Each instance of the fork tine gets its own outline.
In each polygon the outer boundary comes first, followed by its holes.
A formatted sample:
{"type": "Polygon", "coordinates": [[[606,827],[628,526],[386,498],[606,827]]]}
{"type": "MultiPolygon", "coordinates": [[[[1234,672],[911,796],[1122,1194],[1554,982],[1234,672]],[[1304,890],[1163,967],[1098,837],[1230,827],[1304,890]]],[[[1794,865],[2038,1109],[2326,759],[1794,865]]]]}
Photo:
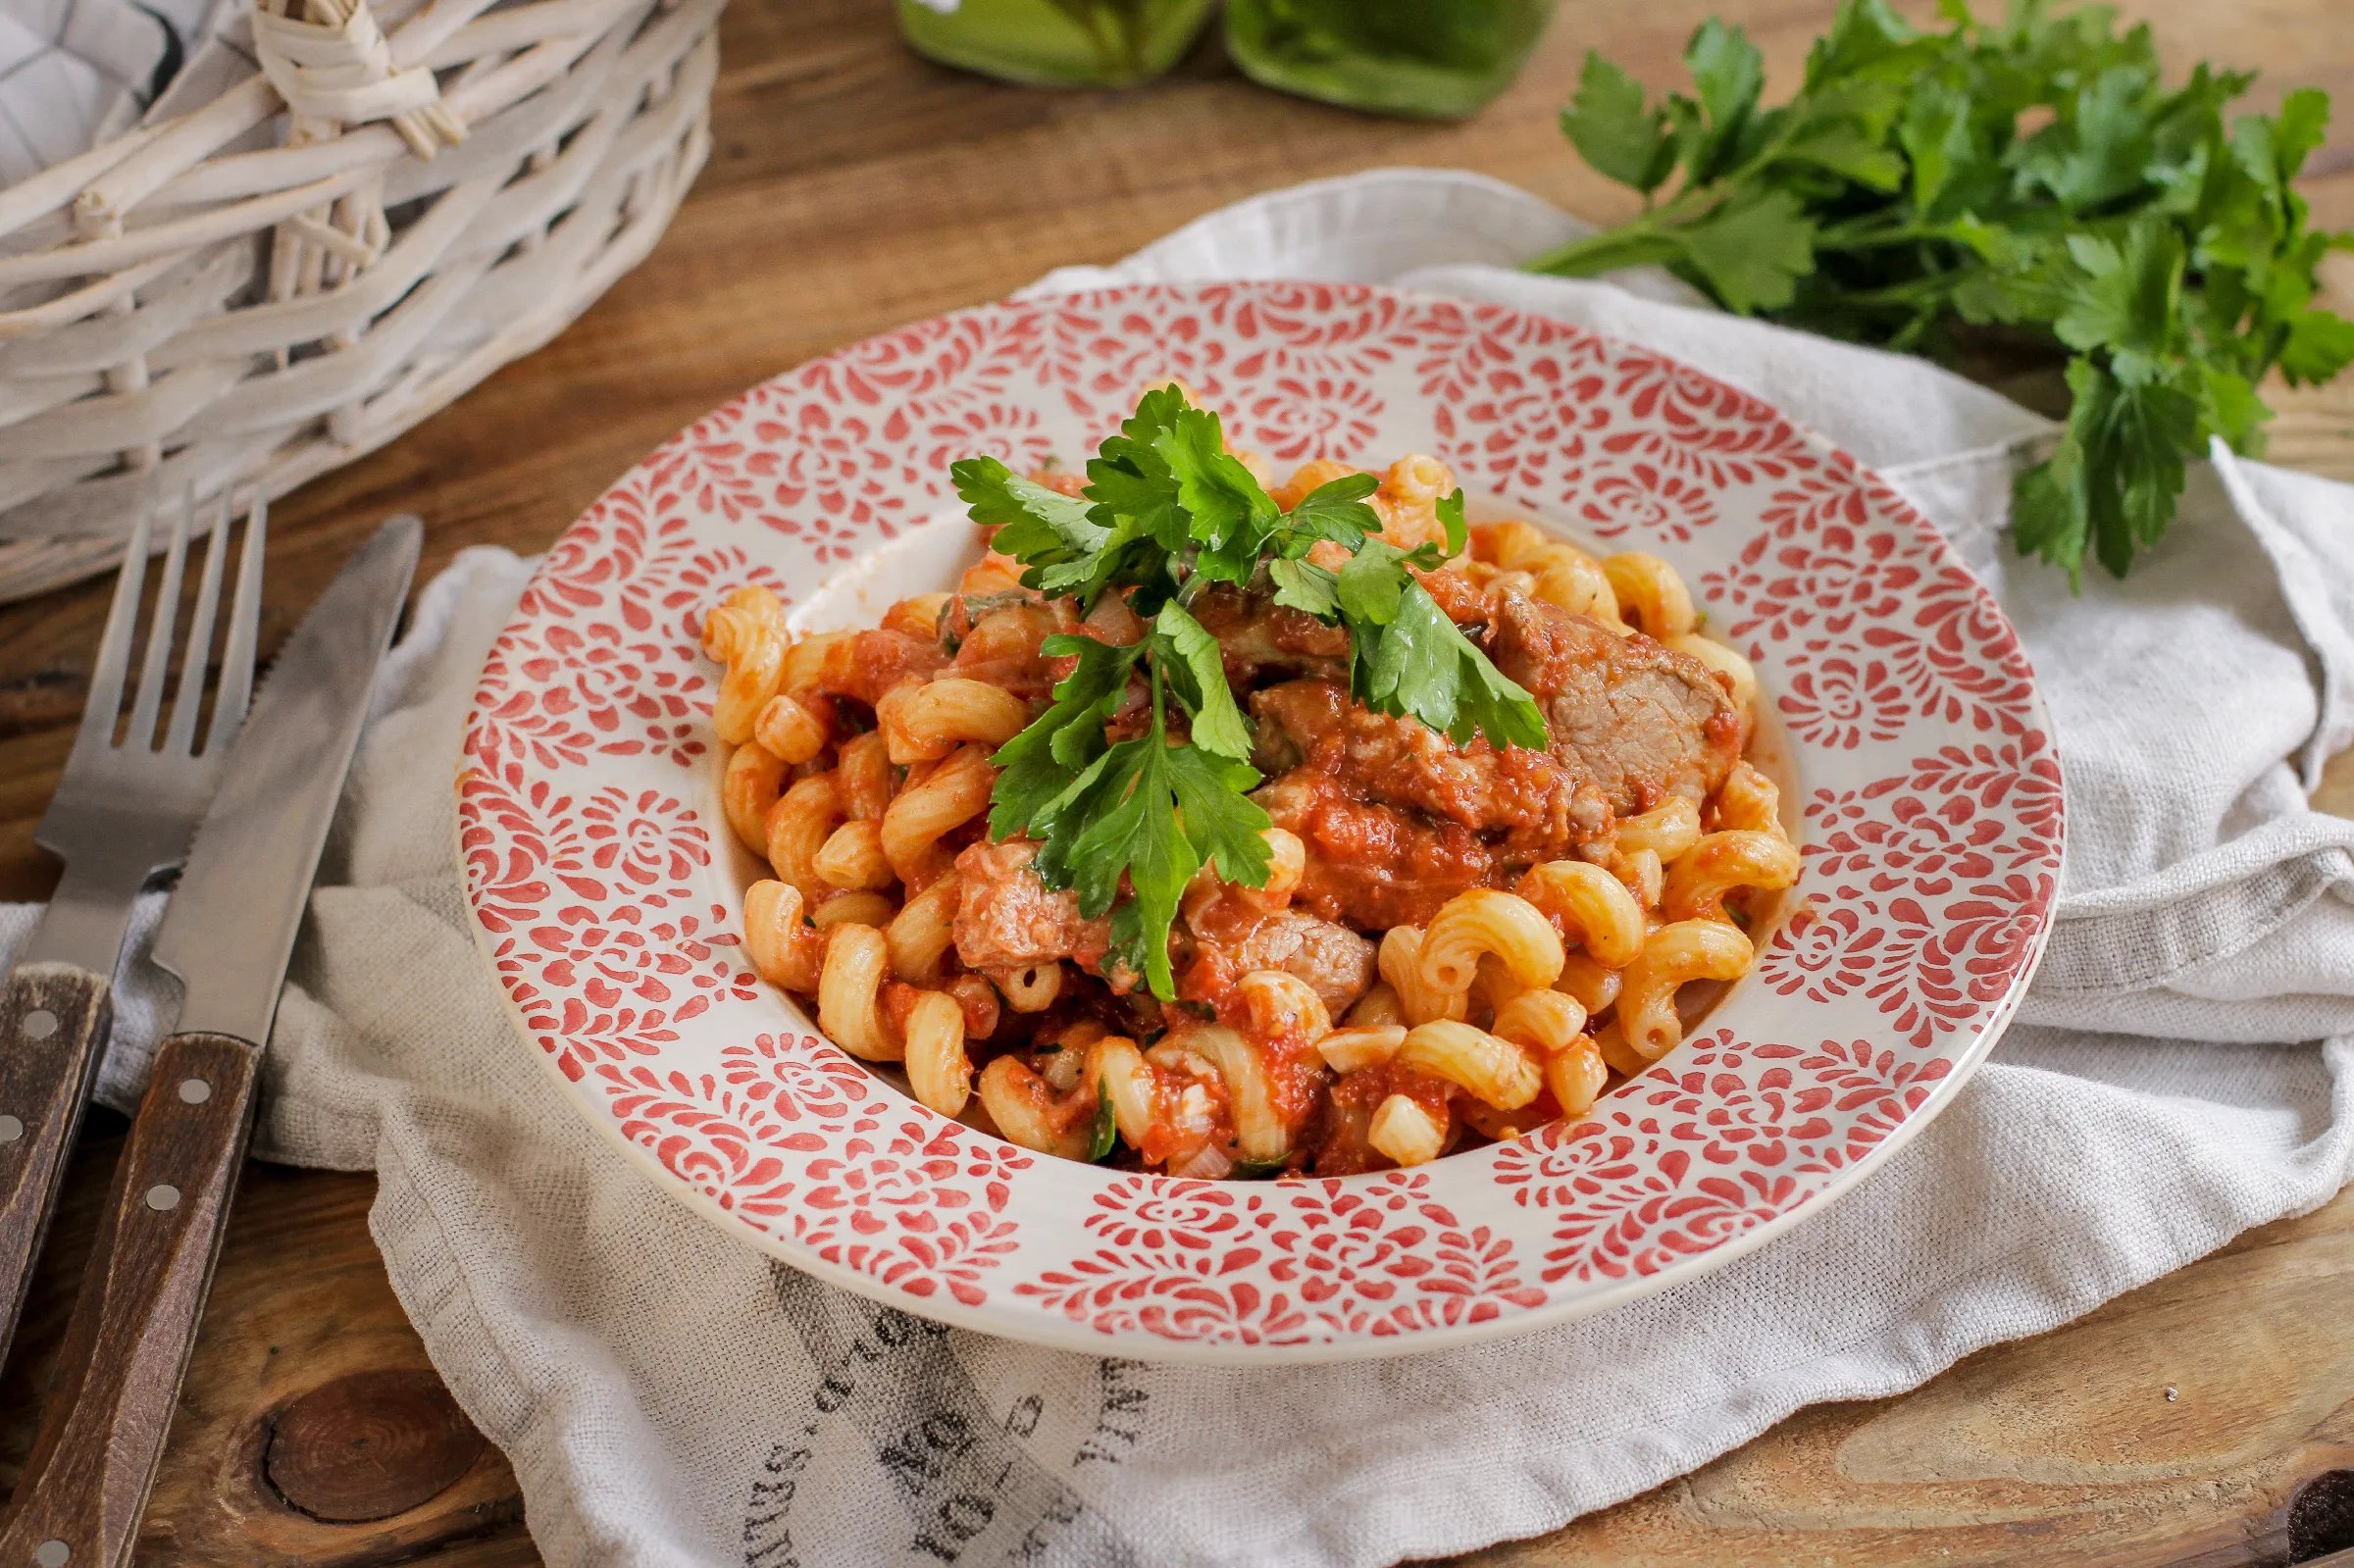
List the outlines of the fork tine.
{"type": "Polygon", "coordinates": [[[212,636],[231,517],[230,500],[225,489],[212,529],[175,693],[173,718],[164,749],[175,754],[191,754],[197,721],[209,676],[212,636]]]}
{"type": "Polygon", "coordinates": [[[205,745],[208,756],[234,735],[244,717],[251,692],[260,609],[264,552],[267,539],[267,495],[257,488],[249,511],[239,558],[238,579],[224,650],[222,683],[205,745]]]}
{"type": "Polygon", "coordinates": [[[175,632],[187,541],[193,511],[193,492],[183,492],[181,507],[175,520],[156,605],[150,621],[149,635],[131,718],[124,744],[133,749],[152,746],[175,632]]]}
{"type": "Polygon", "coordinates": [[[150,547],[157,498],[153,482],[127,545],[93,673],[82,721],[82,733],[99,736],[98,746],[110,743],[120,708],[150,547]]]}

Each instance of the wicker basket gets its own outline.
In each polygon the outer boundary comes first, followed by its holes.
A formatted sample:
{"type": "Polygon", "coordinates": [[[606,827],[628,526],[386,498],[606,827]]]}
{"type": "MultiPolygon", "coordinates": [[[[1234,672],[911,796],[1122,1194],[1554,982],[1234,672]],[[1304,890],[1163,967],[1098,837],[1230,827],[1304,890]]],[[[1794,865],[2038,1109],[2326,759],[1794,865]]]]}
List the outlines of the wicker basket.
{"type": "Polygon", "coordinates": [[[110,567],[146,496],[283,490],[386,442],[507,362],[545,342],[651,248],[706,155],[720,0],[227,0],[255,7],[218,34],[213,74],[224,90],[0,192],[0,600],[22,597],[110,567]]]}

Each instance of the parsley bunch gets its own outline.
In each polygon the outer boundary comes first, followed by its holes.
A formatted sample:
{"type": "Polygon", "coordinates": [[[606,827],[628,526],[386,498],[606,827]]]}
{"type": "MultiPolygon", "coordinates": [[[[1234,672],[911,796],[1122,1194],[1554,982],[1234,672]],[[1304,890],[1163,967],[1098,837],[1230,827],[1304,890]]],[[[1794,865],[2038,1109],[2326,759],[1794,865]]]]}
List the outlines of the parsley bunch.
{"type": "Polygon", "coordinates": [[[1034,868],[1049,887],[1076,889],[1083,917],[1110,916],[1114,951],[1164,1000],[1175,994],[1167,943],[1182,890],[1205,862],[1225,881],[1263,887],[1268,876],[1264,811],[1247,796],[1261,779],[1249,762],[1253,735],[1225,677],[1221,647],[1186,607],[1209,583],[1266,581],[1276,600],[1350,632],[1353,694],[1373,711],[1416,719],[1463,743],[1482,733],[1496,746],[1545,747],[1549,734],[1535,703],[1456,628],[1408,568],[1432,569],[1465,544],[1461,492],[1440,503],[1449,545],[1402,550],[1375,537],[1382,522],[1365,501],[1379,483],[1367,474],[1328,481],[1286,514],[1225,446],[1220,421],[1172,386],[1153,390],[1088,463],[1084,497],[1067,497],[982,456],[954,463],[951,478],[976,522],[997,529],[993,546],[1024,565],[1023,584],[1090,611],[1106,592],[1122,592],[1148,630],[1128,647],[1069,633],[1045,639],[1045,654],[1077,659],[1047,712],[998,751],[990,834],[999,839],[1024,832],[1042,843],[1034,868]],[[1113,742],[1107,732],[1136,681],[1147,688],[1150,718],[1141,733],[1113,742]],[[1305,559],[1320,540],[1351,552],[1337,572],[1305,559]]]}
{"type": "Polygon", "coordinates": [[[2328,379],[2354,358],[2354,325],[2313,305],[2319,257],[2354,236],[2312,229],[2292,180],[2327,129],[2328,97],[2310,88],[2290,93],[2277,116],[2224,116],[2254,76],[2198,66],[2179,87],[2166,87],[2147,25],[2118,35],[2106,6],[2054,14],[2041,0],[2016,0],[2003,25],[1978,23],[1962,0],[1939,0],[1949,31],[1918,31],[1877,0],[1844,0],[1830,30],[1814,44],[1800,90],[1784,105],[1764,108],[1761,55],[1741,30],[1712,19],[1695,32],[1685,57],[1696,90],[1648,105],[1639,82],[1591,52],[1562,128],[1588,164],[1645,196],[1640,217],[1533,260],[1531,269],[1570,277],[1660,263],[1730,310],[1852,340],[1954,361],[1970,338],[2023,337],[2065,353],[2073,404],[2057,453],[2019,478],[2013,514],[2018,546],[2079,577],[2087,548],[2117,576],[2172,522],[2190,459],[2217,435],[2243,453],[2260,453],[2268,411],[2255,388],[2273,369],[2294,383],[2328,379]]]}

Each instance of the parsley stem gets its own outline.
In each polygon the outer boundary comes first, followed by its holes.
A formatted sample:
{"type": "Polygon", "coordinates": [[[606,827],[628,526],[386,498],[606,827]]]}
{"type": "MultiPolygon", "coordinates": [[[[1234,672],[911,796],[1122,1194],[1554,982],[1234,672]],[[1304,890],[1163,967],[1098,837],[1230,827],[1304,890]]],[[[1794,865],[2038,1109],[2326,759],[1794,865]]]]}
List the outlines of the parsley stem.
{"type": "Polygon", "coordinates": [[[1911,305],[1927,300],[1935,300],[1952,292],[1958,279],[1952,275],[1936,274],[1874,289],[1855,289],[1842,292],[1834,303],[1840,308],[1882,305],[1911,305]]]}
{"type": "Polygon", "coordinates": [[[1528,271],[1562,277],[1589,277],[1624,268],[1669,261],[1682,254],[1682,244],[1665,230],[1673,227],[1675,219],[1672,202],[1614,228],[1605,230],[1546,252],[1524,264],[1528,271]]]}
{"type": "Polygon", "coordinates": [[[1725,204],[1755,170],[1780,154],[1782,142],[1779,138],[1740,168],[1701,183],[1684,185],[1674,196],[1620,225],[1565,244],[1522,264],[1526,271],[1565,277],[1589,277],[1622,268],[1674,261],[1685,253],[1685,242],[1672,231],[1708,217],[1725,204]]]}
{"type": "Polygon", "coordinates": [[[1818,228],[1813,241],[1817,251],[1853,252],[1894,247],[1923,241],[1940,241],[1956,244],[1963,243],[1947,224],[1904,224],[1881,228],[1872,226],[1869,221],[1860,221],[1851,225],[1818,228]]]}

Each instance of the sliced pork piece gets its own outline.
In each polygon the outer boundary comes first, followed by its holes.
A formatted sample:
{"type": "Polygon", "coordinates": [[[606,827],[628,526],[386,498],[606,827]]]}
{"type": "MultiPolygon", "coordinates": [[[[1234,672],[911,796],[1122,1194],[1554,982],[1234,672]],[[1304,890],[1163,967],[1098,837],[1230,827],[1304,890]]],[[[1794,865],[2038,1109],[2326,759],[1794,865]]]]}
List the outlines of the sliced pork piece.
{"type": "Polygon", "coordinates": [[[921,638],[893,631],[861,631],[829,650],[816,682],[819,691],[872,705],[882,694],[905,680],[928,680],[947,660],[936,639],[921,638]]]}
{"type": "Polygon", "coordinates": [[[1082,630],[1070,601],[1032,599],[1010,602],[1001,594],[984,602],[966,598],[949,601],[962,614],[943,617],[957,644],[947,673],[1002,686],[1025,699],[1046,701],[1054,683],[1069,672],[1071,660],[1050,658],[1040,652],[1043,641],[1053,635],[1082,630]],[[985,606],[978,615],[971,613],[977,602],[985,606]]]}
{"type": "Polygon", "coordinates": [[[1248,589],[1227,583],[1215,584],[1199,595],[1190,608],[1195,617],[1220,643],[1229,683],[1244,692],[1270,680],[1311,674],[1346,676],[1350,650],[1347,632],[1298,610],[1276,604],[1263,583],[1248,589]]]}
{"type": "Polygon", "coordinates": [[[1645,812],[1671,794],[1700,803],[1724,781],[1745,740],[1741,717],[1719,680],[1706,666],[1640,633],[1619,637],[1596,623],[1509,589],[1498,594],[1486,650],[1500,671],[1536,696],[1552,731],[1552,756],[1598,785],[1616,815],[1645,812]]]}
{"type": "Polygon", "coordinates": [[[1032,866],[1040,846],[1035,841],[1017,836],[1000,843],[977,842],[958,855],[954,867],[960,879],[959,907],[952,927],[957,955],[968,968],[995,974],[1068,958],[1093,971],[1109,948],[1109,920],[1083,920],[1075,892],[1049,890],[1032,866]]]}
{"type": "Polygon", "coordinates": [[[1223,917],[1193,931],[1194,960],[1179,983],[1183,999],[1207,1002],[1224,1014],[1233,987],[1245,975],[1261,970],[1285,971],[1308,984],[1335,1019],[1365,992],[1375,978],[1375,945],[1356,931],[1294,908],[1259,915],[1243,912],[1224,899],[1214,906],[1223,917]]]}

